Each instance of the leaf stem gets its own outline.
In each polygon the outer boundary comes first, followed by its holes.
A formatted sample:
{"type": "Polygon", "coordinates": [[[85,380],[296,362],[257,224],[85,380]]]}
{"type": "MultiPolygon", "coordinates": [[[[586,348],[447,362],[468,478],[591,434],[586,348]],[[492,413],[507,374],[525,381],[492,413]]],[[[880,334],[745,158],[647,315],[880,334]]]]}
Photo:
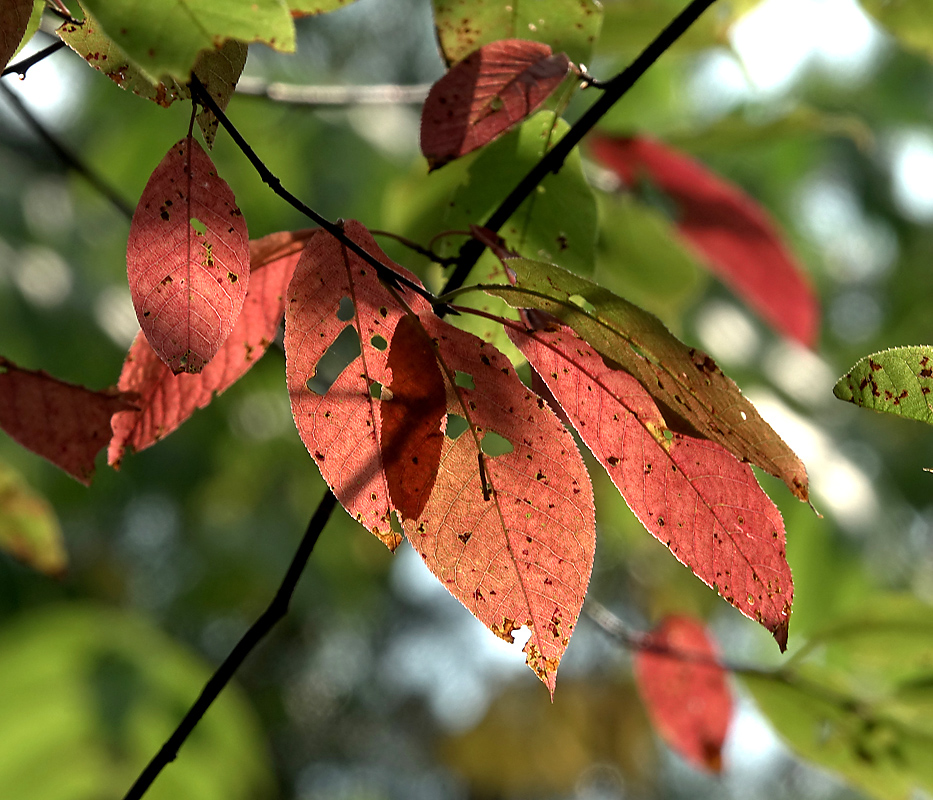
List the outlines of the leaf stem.
{"type": "Polygon", "coordinates": [[[297,85],[277,82],[268,83],[258,79],[242,78],[237,85],[236,94],[241,95],[266,98],[275,102],[312,107],[330,107],[365,105],[413,105],[423,103],[430,88],[430,84],[402,85],[393,84],[358,86],[297,85]]]}
{"type": "Polygon", "coordinates": [[[160,772],[175,759],[180,748],[210,706],[229,682],[246,657],[256,646],[287,613],[294,590],[317,541],[337,503],[334,494],[329,489],[320,502],[307,527],[306,531],[278,590],[267,608],[238,642],[223,663],[217,669],[176,729],[142,772],[126,794],[123,800],[138,800],[144,795],[160,772]]]}
{"type": "MultiPolygon", "coordinates": [[[[496,233],[549,173],[557,173],[572,150],[618,100],[624,96],[647,70],[716,0],[693,0],[642,52],[628,67],[603,85],[604,92],[556,144],[535,165],[504,200],[482,226],[496,233]]],[[[461,286],[486,248],[486,244],[471,238],[459,250],[459,263],[441,293],[445,294],[461,286]]]]}

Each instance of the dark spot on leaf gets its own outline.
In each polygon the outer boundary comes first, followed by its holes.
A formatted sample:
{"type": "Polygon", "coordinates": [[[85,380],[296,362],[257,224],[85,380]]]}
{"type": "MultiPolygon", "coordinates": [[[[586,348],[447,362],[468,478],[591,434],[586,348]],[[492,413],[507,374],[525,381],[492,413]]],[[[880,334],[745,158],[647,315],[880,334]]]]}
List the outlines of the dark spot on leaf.
{"type": "Polygon", "coordinates": [[[611,456],[607,458],[607,463],[612,466],[616,466],[620,463],[620,459],[619,458],[614,456],[611,456]]]}

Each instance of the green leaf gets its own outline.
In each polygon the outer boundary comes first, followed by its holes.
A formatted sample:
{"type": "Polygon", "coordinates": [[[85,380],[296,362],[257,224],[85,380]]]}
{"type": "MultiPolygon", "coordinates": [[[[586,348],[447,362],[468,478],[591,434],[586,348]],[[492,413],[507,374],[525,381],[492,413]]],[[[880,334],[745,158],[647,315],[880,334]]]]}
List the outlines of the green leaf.
{"type": "MultiPolygon", "coordinates": [[[[594,194],[583,174],[579,151],[574,149],[559,172],[548,176],[499,231],[510,247],[531,258],[558,261],[569,270],[589,275],[594,270],[597,221],[598,217],[594,194]]],[[[463,181],[453,191],[442,226],[452,230],[467,230],[470,224],[479,224],[486,220],[502,199],[503,191],[517,184],[570,127],[550,111],[541,111],[525,121],[520,127],[484,148],[468,168],[463,181]]],[[[513,359],[524,360],[498,324],[487,319],[464,316],[458,325],[491,342],[513,359]]],[[[505,272],[495,256],[487,251],[468,276],[466,283],[506,282],[505,272]]],[[[479,295],[466,301],[467,305],[488,313],[511,318],[517,317],[500,299],[479,295]]],[[[447,239],[440,249],[442,255],[453,254],[459,245],[447,239]]]]}
{"type": "Polygon", "coordinates": [[[167,76],[183,83],[187,83],[200,50],[218,50],[227,39],[235,38],[245,43],[262,42],[279,51],[292,52],[295,47],[295,33],[291,15],[283,0],[134,0],[85,0],[85,4],[104,31],[153,82],[167,76]]]}
{"type": "Polygon", "coordinates": [[[53,509],[43,497],[34,492],[19,474],[5,463],[0,462],[0,548],[23,562],[44,573],[55,576],[61,575],[66,568],[67,557],[62,538],[62,531],[53,509]]]}
{"type": "Polygon", "coordinates": [[[893,414],[933,424],[933,400],[930,396],[933,391],[933,346],[914,346],[896,348],[872,354],[859,360],[848,373],[839,379],[833,391],[837,398],[874,410],[893,414]]]}
{"type": "Polygon", "coordinates": [[[659,406],[669,430],[704,437],[717,442],[742,461],[748,461],[781,479],[800,500],[808,500],[808,480],[802,463],[708,355],[677,340],[655,316],[591,282],[554,265],[517,258],[505,261],[514,278],[514,286],[481,285],[463,291],[479,289],[508,302],[513,308],[534,308],[551,314],[576,331],[602,355],[638,379],[659,406]]]}
{"type": "Polygon", "coordinates": [[[933,59],[933,19],[929,3],[924,0],[863,0],[861,4],[865,11],[872,15],[879,23],[910,49],[916,50],[929,58],[933,59]]]}
{"type": "Polygon", "coordinates": [[[602,6],[595,0],[537,0],[519,3],[514,0],[434,0],[434,14],[438,38],[443,55],[449,65],[459,61],[481,46],[493,41],[512,38],[528,39],[549,44],[555,53],[565,52],[572,61],[578,64],[588,62],[600,29],[602,18],[602,6]]]}
{"type": "MultiPolygon", "coordinates": [[[[4,795],[19,800],[88,800],[105,797],[122,797],[141,769],[159,749],[210,676],[208,666],[143,620],[121,611],[73,603],[19,617],[6,625],[0,637],[0,782],[4,795]]],[[[250,708],[235,686],[226,689],[198,725],[175,763],[160,776],[146,796],[152,800],[244,800],[272,796],[273,786],[263,738],[250,708]]]]}
{"type": "Polygon", "coordinates": [[[355,0],[287,0],[288,7],[292,15],[296,17],[318,15],[330,12],[341,8],[355,2],[355,0]]]}

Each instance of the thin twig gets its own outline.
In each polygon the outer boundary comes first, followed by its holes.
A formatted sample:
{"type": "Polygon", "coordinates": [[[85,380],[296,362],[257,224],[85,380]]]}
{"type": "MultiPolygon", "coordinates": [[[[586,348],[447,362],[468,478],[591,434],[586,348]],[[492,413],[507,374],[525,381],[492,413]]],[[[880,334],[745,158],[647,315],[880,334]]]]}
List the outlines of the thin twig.
{"type": "Polygon", "coordinates": [[[149,763],[126,794],[123,800],[140,800],[165,766],[175,759],[179,749],[219,694],[229,682],[246,657],[256,646],[288,612],[291,599],[298,581],[318,539],[336,505],[336,497],[328,490],[314,513],[281,585],[267,608],[239,641],[205,686],[200,695],[171,736],[149,763]]]}
{"type": "Polygon", "coordinates": [[[57,41],[37,52],[31,56],[25,58],[9,66],[0,73],[0,77],[2,77],[13,74],[19,75],[21,78],[25,78],[27,71],[33,66],[59,50],[66,46],[63,41],[57,41]]]}
{"type": "Polygon", "coordinates": [[[112,187],[101,177],[88,167],[77,155],[61,144],[29,110],[16,93],[0,81],[0,90],[25,122],[55,153],[64,164],[82,176],[98,191],[102,194],[128,219],[132,219],[133,213],[133,206],[128,202],[112,187]]]}
{"type": "Polygon", "coordinates": [[[412,251],[428,258],[432,261],[442,266],[452,266],[457,260],[457,256],[442,257],[429,248],[421,245],[408,238],[390,231],[375,229],[368,229],[373,236],[384,236],[395,240],[412,251]]]}
{"type": "Polygon", "coordinates": [[[214,100],[197,77],[192,73],[190,87],[196,100],[212,112],[256,170],[263,181],[271,188],[273,192],[336,238],[346,247],[373,267],[381,280],[389,285],[410,290],[424,298],[433,306],[438,304],[437,298],[421,285],[394,271],[347,236],[340,224],[332,222],[312,209],[284,188],[279,180],[256,154],[214,100]]]}
{"type": "MultiPolygon", "coordinates": [[[[497,233],[502,226],[549,173],[557,173],[572,150],[595,125],[647,70],[698,18],[716,0],[693,0],[690,4],[668,25],[628,67],[605,84],[603,93],[552,149],[545,154],[495,210],[482,227],[497,233]]],[[[485,249],[485,244],[475,239],[470,239],[460,248],[458,265],[440,294],[445,294],[461,286],[485,249]]]]}
{"type": "Polygon", "coordinates": [[[431,84],[403,85],[392,84],[361,86],[325,86],[299,85],[276,82],[268,83],[259,79],[246,77],[240,80],[236,88],[236,93],[248,96],[263,97],[277,102],[312,107],[335,107],[366,105],[418,105],[424,102],[430,88],[431,84]]]}

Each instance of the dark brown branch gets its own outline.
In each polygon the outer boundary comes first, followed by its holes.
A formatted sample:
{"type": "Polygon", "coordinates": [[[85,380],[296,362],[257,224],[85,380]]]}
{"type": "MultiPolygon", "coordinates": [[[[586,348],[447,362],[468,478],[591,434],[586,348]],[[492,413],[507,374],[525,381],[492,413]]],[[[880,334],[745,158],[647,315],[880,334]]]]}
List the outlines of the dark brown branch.
{"type": "Polygon", "coordinates": [[[275,82],[267,83],[258,79],[242,78],[237,85],[235,93],[248,96],[263,97],[277,102],[312,107],[324,107],[370,105],[417,105],[423,103],[430,88],[430,84],[407,85],[329,86],[298,85],[275,82]]]}
{"type": "MultiPolygon", "coordinates": [[[[595,125],[647,70],[698,18],[716,0],[693,0],[690,4],[666,27],[627,68],[603,85],[604,92],[551,150],[546,153],[503,201],[482,226],[496,233],[521,204],[550,173],[557,173],[572,150],[595,125]]],[[[460,248],[458,265],[440,294],[445,294],[461,286],[485,249],[485,244],[471,238],[460,248]]]]}
{"type": "Polygon", "coordinates": [[[29,110],[16,93],[0,81],[0,90],[24,121],[50,149],[54,151],[64,165],[81,175],[94,188],[108,199],[126,218],[133,219],[133,206],[102,178],[87,166],[77,155],[61,144],[29,110]]]}
{"type": "Polygon", "coordinates": [[[0,77],[15,74],[24,78],[28,70],[33,66],[59,50],[66,46],[64,42],[57,41],[32,55],[21,60],[9,66],[0,73],[0,77]]]}
{"type": "Polygon", "coordinates": [[[246,657],[256,646],[287,613],[294,590],[317,541],[337,503],[336,498],[329,490],[320,502],[309,523],[303,538],[277,592],[267,608],[235,646],[227,658],[210,679],[193,705],[173,733],[139,776],[123,800],[140,800],[164,767],[176,758],[179,749],[219,694],[229,682],[246,657]]]}

